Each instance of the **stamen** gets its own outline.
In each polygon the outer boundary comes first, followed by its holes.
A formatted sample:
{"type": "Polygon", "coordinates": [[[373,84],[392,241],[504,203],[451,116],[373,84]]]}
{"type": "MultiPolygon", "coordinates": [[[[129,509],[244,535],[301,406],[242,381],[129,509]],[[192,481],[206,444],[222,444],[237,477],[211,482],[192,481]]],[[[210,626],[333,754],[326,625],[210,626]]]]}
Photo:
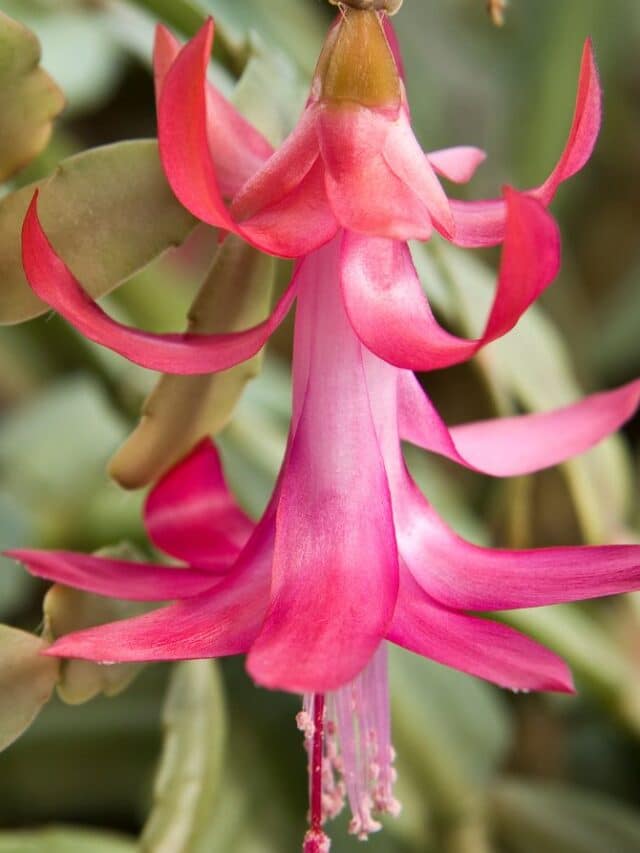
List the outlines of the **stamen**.
{"type": "Polygon", "coordinates": [[[387,814],[398,816],[401,806],[392,794],[396,773],[393,765],[395,754],[390,741],[390,720],[386,646],[382,645],[364,671],[350,684],[325,696],[316,694],[304,697],[303,709],[297,716],[298,728],[304,732],[305,744],[309,757],[310,789],[310,828],[305,838],[304,853],[322,853],[329,848],[329,840],[321,829],[324,822],[340,813],[347,797],[353,814],[348,830],[362,840],[382,827],[374,815],[387,814]]]}

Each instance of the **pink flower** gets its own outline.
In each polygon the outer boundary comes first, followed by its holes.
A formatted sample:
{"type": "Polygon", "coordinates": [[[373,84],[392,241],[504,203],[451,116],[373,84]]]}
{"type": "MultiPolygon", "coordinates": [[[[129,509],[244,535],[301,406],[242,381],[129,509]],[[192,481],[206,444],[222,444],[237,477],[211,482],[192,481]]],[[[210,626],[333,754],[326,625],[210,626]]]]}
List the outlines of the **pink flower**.
{"type": "MultiPolygon", "coordinates": [[[[343,265],[350,271],[365,265],[367,276],[344,275],[343,292],[351,324],[368,348],[400,367],[429,370],[469,358],[483,345],[508,331],[558,271],[558,244],[550,226],[533,250],[544,272],[532,290],[524,258],[512,281],[504,280],[482,337],[476,342],[460,341],[440,329],[416,280],[405,241],[410,238],[427,239],[434,228],[461,246],[487,246],[503,241],[508,225],[513,232],[526,226],[517,204],[509,205],[509,190],[502,199],[469,203],[447,199],[435,173],[460,181],[468,180],[485,155],[479,149],[464,146],[424,155],[411,130],[398,49],[387,17],[346,8],[337,18],[321,54],[307,106],[297,127],[276,152],[205,79],[213,35],[212,20],[182,49],[165,28],[158,28],[154,56],[158,105],[160,153],[170,183],[181,202],[203,221],[238,234],[262,250],[286,257],[302,257],[344,233],[343,265]],[[401,279],[392,281],[387,272],[403,268],[401,279]]],[[[89,338],[146,367],[172,373],[204,373],[227,369],[257,353],[285,316],[295,299],[299,281],[295,277],[268,319],[254,328],[228,335],[156,335],[129,328],[109,318],[50,254],[35,223],[35,199],[25,224],[23,258],[28,280],[37,294],[89,338]]],[[[600,125],[601,92],[589,42],[584,49],[575,114],[566,148],[549,178],[526,196],[548,206],[559,184],[580,169],[591,154],[600,125]]]]}
{"type": "Polygon", "coordinates": [[[36,574],[104,594],[158,600],[176,597],[177,603],[136,618],[67,635],[50,647],[48,654],[102,661],[167,660],[246,654],[248,670],[258,684],[306,695],[299,721],[308,745],[311,785],[311,825],[304,848],[310,853],[329,848],[321,823],[350,801],[353,831],[362,837],[379,827],[374,812],[395,812],[385,650],[388,642],[511,689],[572,691],[571,675],[562,659],[520,633],[475,613],[571,601],[640,588],[640,548],[632,545],[511,551],[481,548],[465,542],[446,526],[414,484],[401,456],[403,438],[473,469],[501,477],[536,471],[584,451],[628,419],[640,400],[639,381],[553,412],[471,424],[448,430],[410,372],[444,367],[470,358],[480,347],[506,333],[555,277],[559,263],[559,232],[546,210],[560,182],[575,173],[589,157],[599,127],[600,92],[589,44],[585,47],[576,114],[569,141],[557,168],[543,185],[525,194],[506,189],[502,200],[466,204],[447,200],[434,172],[465,180],[484,155],[474,149],[455,149],[424,156],[412,134],[392,29],[376,14],[346,10],[329,33],[304,115],[294,132],[276,153],[204,79],[214,30],[211,22],[181,51],[166,31],[158,30],[156,61],[161,155],[176,196],[200,219],[240,235],[264,251],[298,258],[293,280],[268,320],[245,332],[218,336],[152,335],[114,323],[86,294],[51,247],[38,221],[35,198],[23,226],[24,271],[35,291],[89,337],[150,368],[181,374],[224,370],[257,352],[297,298],[293,378],[293,412],[286,455],[270,504],[253,529],[226,493],[215,450],[205,442],[160,482],[147,503],[147,523],[154,542],[190,568],[148,567],[65,553],[12,552],[36,574]],[[405,240],[429,237],[433,228],[462,245],[504,244],[496,296],[482,336],[474,342],[457,338],[439,327],[423,294],[405,240]]]}
{"type": "MultiPolygon", "coordinates": [[[[509,627],[472,613],[542,605],[612,594],[640,587],[640,546],[568,547],[526,551],[493,550],[468,544],[446,526],[414,484],[402,460],[401,437],[477,470],[500,476],[524,474],[561,461],[583,451],[616,428],[635,410],[640,394],[639,381],[553,412],[487,421],[448,430],[411,373],[377,357],[363,345],[350,324],[336,279],[345,274],[343,236],[338,236],[299,264],[292,420],[286,456],[270,505],[252,532],[226,492],[213,446],[206,441],[162,480],[149,497],[145,513],[150,534],[158,546],[190,565],[188,569],[140,566],[81,555],[27,551],[12,553],[40,576],[104,594],[158,600],[174,596],[180,601],[146,615],[64,636],[47,653],[99,661],[170,660],[246,653],[249,672],[260,685],[306,694],[306,713],[298,720],[321,763],[311,761],[316,797],[316,825],[307,848],[319,837],[321,819],[337,812],[346,794],[353,810],[353,831],[363,835],[377,827],[373,811],[395,811],[384,644],[389,640],[424,656],[512,689],[572,691],[569,669],[556,655],[509,627]],[[326,710],[313,725],[318,702],[326,710]]],[[[499,288],[519,263],[508,232],[499,288]]],[[[547,214],[532,200],[518,196],[524,212],[548,224],[547,214]]]]}

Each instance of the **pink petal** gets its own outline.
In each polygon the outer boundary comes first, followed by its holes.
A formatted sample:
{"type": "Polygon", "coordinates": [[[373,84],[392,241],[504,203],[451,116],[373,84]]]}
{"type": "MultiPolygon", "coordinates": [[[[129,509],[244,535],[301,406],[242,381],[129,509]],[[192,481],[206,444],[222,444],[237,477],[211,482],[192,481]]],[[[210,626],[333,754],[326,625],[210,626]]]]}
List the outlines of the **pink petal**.
{"type": "MultiPolygon", "coordinates": [[[[571,177],[585,165],[592,153],[601,126],[602,94],[591,41],[587,39],[583,52],[574,116],[567,143],[561,157],[552,173],[542,185],[530,191],[531,195],[538,198],[546,205],[550,204],[560,184],[571,177]]],[[[451,200],[451,209],[455,220],[454,243],[466,247],[477,247],[495,245],[502,241],[505,227],[506,210],[504,201],[498,199],[470,202],[451,200]]]]}
{"type": "Polygon", "coordinates": [[[245,549],[237,566],[210,591],[144,615],[68,634],[56,641],[45,653],[60,657],[67,657],[106,662],[175,660],[219,657],[246,652],[258,633],[268,601],[270,568],[273,551],[273,512],[268,512],[245,549]]]}
{"type": "MultiPolygon", "coordinates": [[[[209,129],[207,110],[211,99],[206,92],[206,75],[213,37],[213,21],[209,20],[195,37],[183,48],[166,76],[158,111],[158,124],[160,153],[166,175],[178,199],[199,219],[237,234],[261,250],[288,257],[300,257],[331,238],[337,227],[330,216],[333,229],[327,234],[327,215],[324,210],[318,220],[305,221],[305,227],[293,229],[290,217],[285,217],[281,226],[279,217],[272,224],[272,230],[268,231],[262,227],[254,228],[250,218],[240,224],[232,217],[224,203],[216,171],[217,134],[209,129]]],[[[317,147],[302,147],[302,160],[286,164],[302,179],[312,166],[317,156],[317,147]]],[[[268,201],[275,204],[283,200],[279,190],[277,195],[268,201]]]]}
{"type": "Polygon", "coordinates": [[[370,238],[348,233],[343,243],[342,266],[342,287],[347,312],[356,332],[366,347],[383,359],[400,367],[416,370],[429,370],[449,366],[469,359],[484,345],[509,331],[528,307],[552,281],[558,271],[560,247],[557,225],[538,201],[507,189],[508,222],[496,295],[483,335],[478,340],[465,340],[448,333],[439,326],[424,295],[407,246],[397,241],[370,238]]]}
{"type": "Polygon", "coordinates": [[[387,137],[384,147],[384,159],[392,171],[408,189],[412,190],[426,206],[437,230],[449,239],[453,236],[455,226],[449,201],[427,157],[422,150],[410,126],[408,113],[403,110],[387,137]]]}
{"type": "Polygon", "coordinates": [[[5,552],[7,556],[23,563],[32,575],[97,594],[130,600],[149,601],[162,601],[193,596],[213,586],[216,581],[209,572],[192,569],[175,568],[159,565],[112,559],[84,554],[64,551],[13,550],[5,552]]]}
{"type": "MultiPolygon", "coordinates": [[[[209,81],[207,87],[207,111],[209,140],[222,195],[232,197],[240,188],[263,164],[273,154],[273,148],[267,141],[209,81]]],[[[166,75],[181,49],[180,43],[163,25],[157,25],[154,47],[154,72],[156,99],[158,106],[166,75]]]]}
{"type": "Polygon", "coordinates": [[[502,624],[445,609],[425,595],[408,573],[401,571],[401,580],[397,606],[387,637],[391,641],[427,658],[513,690],[540,690],[574,693],[573,681],[570,672],[564,661],[546,648],[518,632],[502,624]]]}
{"type": "Polygon", "coordinates": [[[380,643],[393,611],[397,581],[397,554],[386,476],[371,415],[358,342],[348,324],[336,285],[338,266],[337,240],[310,258],[300,297],[296,327],[295,361],[302,357],[303,369],[296,375],[294,410],[300,412],[281,482],[281,494],[277,513],[271,601],[264,625],[248,657],[248,671],[263,686],[301,692],[322,692],[335,689],[353,679],[364,668],[380,643]],[[308,374],[306,389],[299,383],[308,374]]]}
{"type": "Polygon", "coordinates": [[[343,228],[376,236],[383,235],[397,240],[416,239],[428,239],[432,231],[430,211],[426,201],[391,168],[383,155],[387,139],[400,118],[395,120],[384,113],[361,107],[339,108],[326,105],[317,110],[318,116],[317,125],[321,152],[325,170],[326,190],[333,212],[343,228]]]}
{"type": "Polygon", "coordinates": [[[486,159],[486,153],[481,149],[470,146],[459,146],[450,148],[429,152],[427,158],[432,168],[439,174],[453,182],[460,183],[465,183],[471,180],[477,169],[486,159]]]}
{"type": "Polygon", "coordinates": [[[442,455],[468,468],[494,476],[515,476],[534,472],[557,464],[584,452],[615,431],[633,415],[640,401],[640,379],[614,390],[591,395],[575,403],[553,411],[476,422],[448,428],[412,373],[403,371],[399,376],[399,416],[401,438],[425,449],[442,455]]]}
{"type": "Polygon", "coordinates": [[[295,277],[275,307],[270,317],[262,323],[242,332],[216,335],[181,334],[155,334],[137,330],[114,321],[89,297],[60,258],[56,254],[43,231],[37,216],[37,191],[26,215],[23,230],[23,266],[30,285],[36,293],[86,337],[121,354],[130,360],[147,368],[167,373],[200,374],[224,370],[246,360],[258,352],[285,317],[295,297],[297,284],[295,277]]]}
{"type": "MultiPolygon", "coordinates": [[[[338,230],[338,224],[329,204],[325,189],[324,170],[319,156],[296,187],[287,195],[254,212],[248,221],[251,225],[251,241],[258,243],[268,240],[274,253],[284,256],[291,254],[290,247],[298,247],[300,256],[305,254],[310,250],[331,240],[338,230]]],[[[243,191],[237,200],[248,201],[243,191]]],[[[231,209],[236,213],[236,201],[231,209]]],[[[268,163],[264,171],[270,169],[268,163]]]]}
{"type": "MultiPolygon", "coordinates": [[[[402,563],[430,598],[442,605],[460,610],[495,610],[551,604],[607,595],[640,588],[640,546],[572,547],[516,551],[482,548],[465,542],[441,520],[410,478],[402,457],[395,414],[395,384],[399,377],[396,369],[369,353],[365,357],[367,383],[390,486],[398,547],[402,563]]],[[[509,454],[509,440],[504,440],[505,454],[509,454]]]]}
{"type": "Polygon", "coordinates": [[[400,553],[412,575],[429,596],[446,606],[464,610],[497,610],[533,607],[588,599],[640,589],[640,546],[629,545],[561,547],[525,550],[512,550],[483,548],[466,542],[448,528],[405,474],[405,483],[392,482],[392,495],[400,553]]]}
{"type": "Polygon", "coordinates": [[[188,456],[166,474],[155,486],[146,499],[144,512],[146,528],[152,541],[162,550],[192,565],[215,571],[226,571],[237,557],[254,529],[254,524],[238,506],[225,481],[218,452],[210,439],[203,439],[188,456]]]}

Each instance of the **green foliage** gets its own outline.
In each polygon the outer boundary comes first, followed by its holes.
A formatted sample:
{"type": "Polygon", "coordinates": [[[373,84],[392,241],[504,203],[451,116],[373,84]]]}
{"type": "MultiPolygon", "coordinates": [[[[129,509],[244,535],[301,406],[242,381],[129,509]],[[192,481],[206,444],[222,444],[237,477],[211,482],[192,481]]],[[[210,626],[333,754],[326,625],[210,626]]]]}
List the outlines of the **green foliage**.
{"type": "Polygon", "coordinates": [[[139,846],[140,853],[193,853],[201,849],[200,841],[216,806],[221,785],[223,752],[226,738],[226,717],[221,678],[214,661],[185,661],[174,667],[163,710],[164,740],[162,755],[154,786],[154,802],[140,839],[139,846]]]}
{"type": "Polygon", "coordinates": [[[46,146],[51,133],[53,120],[63,108],[64,102],[62,93],[51,77],[39,66],[40,48],[37,39],[25,26],[0,12],[0,113],[2,117],[0,128],[0,181],[5,180],[32,160],[46,146]]]}
{"type": "Polygon", "coordinates": [[[36,636],[0,624],[0,644],[2,651],[0,658],[0,750],[4,749],[16,739],[31,723],[50,696],[58,676],[58,661],[41,655],[41,650],[47,645],[36,636]]]}
{"type": "Polygon", "coordinates": [[[133,842],[115,834],[103,832],[99,833],[77,828],[58,827],[52,827],[44,830],[0,833],[0,853],[132,853],[136,850],[133,842]]]}
{"type": "MultiPolygon", "coordinates": [[[[54,246],[90,294],[97,297],[109,292],[166,249],[181,243],[193,228],[194,220],[176,201],[169,188],[161,168],[155,142],[149,140],[119,143],[83,152],[61,163],[51,179],[41,184],[39,207],[43,225],[54,246]]],[[[4,284],[0,293],[0,323],[17,323],[36,316],[48,309],[28,287],[21,265],[19,233],[24,216],[36,186],[28,186],[0,200],[0,275],[4,284]]]]}
{"type": "Polygon", "coordinates": [[[623,806],[608,798],[558,784],[545,784],[506,779],[493,792],[491,804],[499,837],[508,843],[513,853],[538,853],[541,849],[552,853],[600,853],[604,850],[614,850],[618,853],[633,853],[640,848],[640,817],[631,809],[623,806]]]}

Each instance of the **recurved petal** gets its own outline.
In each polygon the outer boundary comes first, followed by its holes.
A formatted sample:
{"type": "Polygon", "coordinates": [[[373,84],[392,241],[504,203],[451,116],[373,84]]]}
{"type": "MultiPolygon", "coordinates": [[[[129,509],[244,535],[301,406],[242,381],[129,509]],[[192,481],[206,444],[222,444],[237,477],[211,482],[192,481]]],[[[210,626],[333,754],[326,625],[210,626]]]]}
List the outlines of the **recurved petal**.
{"type": "Polygon", "coordinates": [[[85,659],[100,662],[151,661],[209,658],[245,653],[258,633],[268,602],[270,569],[273,550],[273,516],[268,512],[255,532],[234,569],[211,590],[197,596],[134,618],[111,623],[66,635],[58,640],[45,652],[53,656],[85,659]]]}
{"type": "Polygon", "coordinates": [[[187,374],[202,374],[225,370],[255,355],[262,347],[287,314],[296,294],[296,276],[292,281],[267,320],[242,332],[214,335],[180,334],[155,334],[137,330],[113,320],[87,295],[62,260],[58,257],[43,231],[37,215],[37,192],[25,217],[22,235],[23,243],[23,265],[28,282],[39,297],[57,311],[85,337],[113,350],[141,366],[166,373],[187,374]]]}
{"type": "Polygon", "coordinates": [[[640,379],[613,390],[594,394],[575,403],[552,411],[474,422],[448,428],[412,373],[404,370],[399,376],[398,400],[400,432],[402,438],[427,450],[437,453],[471,469],[494,476],[515,476],[535,472],[562,462],[584,452],[615,431],[633,415],[640,401],[640,379]]]}
{"type": "Polygon", "coordinates": [[[483,346],[509,331],[528,307],[552,281],[559,268],[560,242],[556,224],[538,201],[506,189],[508,221],[495,299],[482,336],[476,340],[466,340],[445,332],[434,317],[421,286],[407,246],[401,242],[348,233],[343,242],[341,273],[342,289],[348,316],[356,332],[366,347],[381,358],[399,367],[423,371],[446,367],[469,359],[483,346]]]}
{"type": "Polygon", "coordinates": [[[211,439],[203,439],[191,453],[175,466],[159,481],[148,495],[144,510],[145,525],[152,541],[162,550],[193,566],[219,572],[227,572],[254,530],[254,524],[238,506],[225,481],[219,455],[211,439]]]}
{"type": "Polygon", "coordinates": [[[486,153],[481,149],[471,146],[458,146],[429,152],[427,156],[430,165],[437,173],[453,182],[460,183],[465,183],[471,180],[477,169],[486,159],[486,153]]]}
{"type": "Polygon", "coordinates": [[[6,556],[21,561],[32,575],[61,584],[101,595],[139,601],[164,601],[194,596],[213,586],[217,581],[209,572],[196,569],[185,569],[121,560],[65,551],[48,551],[17,549],[6,552],[6,556]]]}
{"type": "MultiPolygon", "coordinates": [[[[249,178],[254,174],[273,153],[273,148],[262,135],[248,122],[211,82],[206,82],[208,137],[221,191],[224,196],[232,197],[249,178]]],[[[159,107],[164,80],[182,46],[169,30],[162,25],[157,25],[153,54],[156,103],[159,107]]]]}
{"type": "Polygon", "coordinates": [[[455,227],[449,201],[436,175],[429,158],[424,153],[415,137],[406,112],[401,111],[399,118],[392,127],[386,139],[383,152],[384,160],[406,188],[412,190],[426,206],[436,229],[448,239],[452,239],[455,227]]]}
{"type": "Polygon", "coordinates": [[[299,692],[322,692],[335,689],[350,681],[363,669],[379,645],[392,615],[397,585],[397,552],[386,475],[372,418],[358,341],[349,326],[337,288],[332,286],[337,274],[337,245],[331,244],[315,257],[313,271],[302,287],[297,320],[295,360],[308,365],[307,390],[298,388],[298,380],[307,378],[306,368],[299,373],[293,398],[303,395],[297,427],[282,476],[277,521],[270,606],[261,632],[249,654],[248,669],[255,680],[264,686],[299,692]]]}
{"type": "Polygon", "coordinates": [[[428,597],[406,571],[402,571],[397,607],[387,637],[391,641],[425,657],[512,690],[574,692],[573,681],[566,663],[554,653],[522,634],[502,624],[444,608],[428,597]]]}
{"type": "Polygon", "coordinates": [[[394,482],[392,492],[400,553],[409,571],[428,595],[447,607],[463,610],[492,611],[540,606],[582,600],[640,589],[640,546],[629,545],[559,547],[522,550],[493,549],[480,547],[464,541],[442,521],[408,478],[404,483],[394,482]]]}
{"type": "MultiPolygon", "coordinates": [[[[208,114],[212,95],[207,95],[206,74],[213,37],[213,21],[209,20],[195,37],[180,51],[165,78],[158,111],[158,125],[160,154],[169,183],[181,203],[202,221],[235,233],[262,251],[286,257],[300,257],[330,239],[337,226],[327,235],[327,216],[325,212],[317,221],[298,221],[295,229],[291,227],[291,218],[274,218],[268,230],[259,221],[255,228],[252,217],[268,211],[283,200],[283,187],[276,181],[269,181],[274,196],[262,196],[260,209],[251,209],[251,215],[239,222],[226,208],[217,173],[217,135],[210,128],[208,114]]],[[[300,182],[296,188],[285,181],[287,194],[294,194],[318,157],[317,144],[308,137],[309,143],[297,147],[288,161],[280,157],[275,161],[279,175],[297,175],[300,182]]],[[[267,174],[272,175],[275,167],[268,160],[264,167],[267,174]]]]}
{"type": "MultiPolygon", "coordinates": [[[[587,39],[583,53],[574,116],[566,146],[556,166],[545,182],[528,192],[546,205],[550,204],[560,184],[571,177],[584,166],[591,155],[600,130],[602,107],[602,93],[591,41],[587,39]]],[[[504,200],[497,199],[470,202],[450,200],[455,225],[453,242],[463,247],[478,247],[496,245],[503,240],[507,212],[504,200]]]]}

